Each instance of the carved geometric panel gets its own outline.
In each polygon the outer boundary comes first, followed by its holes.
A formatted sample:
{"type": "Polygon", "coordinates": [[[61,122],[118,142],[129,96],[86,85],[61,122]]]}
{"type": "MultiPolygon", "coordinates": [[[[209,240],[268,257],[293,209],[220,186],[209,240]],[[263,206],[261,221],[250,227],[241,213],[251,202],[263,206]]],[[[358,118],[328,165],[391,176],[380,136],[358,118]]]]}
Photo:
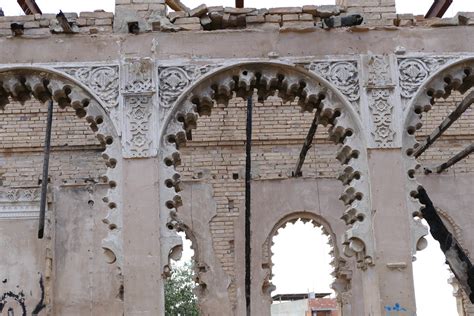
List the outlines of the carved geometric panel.
{"type": "Polygon", "coordinates": [[[124,66],[123,79],[123,93],[128,94],[134,94],[151,93],[155,91],[155,86],[153,82],[153,60],[146,58],[130,58],[125,60],[124,66]]]}
{"type": "Polygon", "coordinates": [[[378,148],[396,147],[396,127],[397,113],[394,107],[395,102],[394,99],[395,86],[393,76],[391,69],[391,60],[389,56],[377,55],[368,55],[365,59],[365,63],[366,69],[364,77],[364,83],[367,100],[368,113],[367,122],[367,126],[369,130],[372,146],[378,148]]]}
{"type": "Polygon", "coordinates": [[[151,124],[152,110],[152,95],[129,95],[125,97],[125,125],[123,139],[124,137],[124,156],[128,158],[148,157],[148,156],[152,155],[151,148],[152,150],[152,128],[151,124]]]}
{"type": "Polygon", "coordinates": [[[389,147],[394,140],[395,132],[392,127],[392,123],[393,105],[389,102],[390,94],[390,89],[372,89],[369,94],[369,107],[371,114],[373,127],[371,133],[374,138],[374,140],[378,147],[389,147]]]}

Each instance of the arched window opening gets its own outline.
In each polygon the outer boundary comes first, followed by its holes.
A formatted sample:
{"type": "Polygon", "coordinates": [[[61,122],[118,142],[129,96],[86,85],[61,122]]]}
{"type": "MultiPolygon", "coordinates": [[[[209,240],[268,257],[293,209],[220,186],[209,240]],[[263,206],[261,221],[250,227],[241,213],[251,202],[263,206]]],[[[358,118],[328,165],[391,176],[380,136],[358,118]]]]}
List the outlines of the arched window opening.
{"type": "MultiPolygon", "coordinates": [[[[453,275],[449,267],[445,262],[445,257],[439,246],[439,244],[430,234],[425,237],[428,242],[427,248],[417,253],[416,260],[413,264],[413,268],[417,313],[418,316],[444,315],[458,315],[457,304],[456,299],[453,295],[453,288],[448,282],[453,275]]],[[[424,224],[427,225],[426,221],[423,220],[424,224]]]]}
{"type": "MultiPolygon", "coordinates": [[[[474,101],[473,78],[471,59],[455,63],[441,70],[420,88],[410,105],[405,123],[404,148],[407,157],[410,203],[415,202],[411,211],[414,217],[414,226],[418,226],[416,219],[425,216],[431,228],[441,233],[432,236],[446,244],[446,240],[450,235],[455,236],[461,231],[466,233],[465,239],[473,239],[469,235],[470,228],[468,224],[471,218],[472,210],[471,206],[473,202],[470,185],[465,186],[464,181],[472,181],[472,166],[474,162],[474,156],[472,155],[474,136],[471,126],[474,122],[474,112],[471,105],[474,101]],[[445,214],[460,226],[454,227],[438,220],[437,216],[433,216],[436,208],[450,209],[445,214]],[[428,206],[421,209],[419,202],[428,206]],[[410,197],[418,197],[418,202],[410,197]],[[426,193],[420,188],[420,184],[425,189],[426,193]],[[431,200],[434,208],[429,206],[431,200]]],[[[444,250],[447,260],[455,261],[459,257],[468,264],[469,258],[466,254],[472,251],[472,246],[455,238],[452,245],[447,246],[444,250]]],[[[433,292],[433,287],[427,282],[418,284],[419,292],[433,292]]],[[[457,269],[456,273],[461,277],[465,277],[466,273],[459,269],[460,264],[452,264],[453,269],[457,269]]],[[[445,290],[451,292],[453,288],[445,282],[440,286],[445,290]]],[[[415,65],[414,60],[404,60],[404,65],[415,65]]],[[[417,238],[421,237],[422,230],[418,227],[413,231],[418,231],[417,238]]],[[[466,283],[462,283],[461,287],[466,287],[466,291],[471,292],[466,283]]],[[[439,248],[438,242],[432,242],[439,248]]],[[[417,304],[419,308],[423,308],[421,304],[417,304]]],[[[418,256],[425,255],[421,252],[418,256]]],[[[428,262],[426,266],[432,265],[428,262]]]]}
{"type": "Polygon", "coordinates": [[[179,260],[170,260],[171,275],[165,280],[165,316],[175,316],[179,315],[184,316],[195,316],[199,315],[198,301],[193,289],[196,287],[193,256],[194,256],[194,252],[191,246],[191,241],[187,239],[184,232],[180,232],[177,234],[181,237],[183,241],[181,257],[179,260]]]}
{"type": "Polygon", "coordinates": [[[277,231],[277,235],[273,236],[272,257],[272,282],[276,289],[272,293],[273,302],[271,316],[290,315],[333,316],[340,315],[337,304],[334,291],[331,286],[334,280],[332,274],[334,267],[330,264],[333,260],[329,237],[325,235],[320,227],[316,227],[312,222],[305,222],[300,219],[294,223],[288,223],[277,231]]]}
{"type": "MultiPolygon", "coordinates": [[[[252,115],[251,182],[254,189],[272,183],[279,185],[286,183],[316,182],[323,178],[328,181],[342,182],[346,188],[341,199],[347,206],[358,200],[358,207],[344,215],[344,221],[352,227],[354,239],[362,231],[361,227],[369,223],[370,214],[364,214],[369,197],[367,183],[363,181],[366,158],[360,126],[353,107],[329,84],[312,73],[286,65],[267,63],[249,63],[230,66],[204,77],[178,99],[164,122],[161,137],[164,181],[160,199],[169,211],[171,228],[181,222],[195,231],[200,248],[198,252],[200,290],[200,304],[203,312],[212,311],[218,301],[227,300],[228,314],[240,308],[239,299],[243,290],[242,285],[252,283],[252,304],[269,312],[271,286],[269,288],[270,264],[269,247],[263,249],[262,258],[258,255],[253,258],[258,267],[252,270],[254,282],[247,282],[247,275],[241,269],[242,251],[245,240],[240,225],[244,221],[246,189],[245,180],[249,170],[246,166],[247,102],[249,97],[253,98],[252,115]],[[200,214],[190,212],[190,208],[188,200],[195,206],[199,204],[200,214]],[[300,173],[296,167],[301,156],[306,158],[300,173]],[[307,137],[314,140],[312,146],[304,146],[307,137]],[[211,278],[214,273],[222,273],[223,279],[211,278]],[[312,132],[314,125],[318,125],[316,136],[312,132]],[[362,163],[354,163],[358,158],[362,163]],[[262,299],[254,299],[260,295],[262,299]],[[260,277],[262,285],[258,284],[260,277]]],[[[254,225],[259,217],[272,221],[282,218],[275,213],[270,220],[256,205],[251,211],[254,225]]],[[[261,229],[258,241],[252,236],[253,250],[268,242],[268,235],[261,229]]],[[[371,244],[367,244],[356,254],[358,259],[370,257],[371,244]]],[[[259,194],[261,199],[273,199],[265,194],[259,194]]],[[[252,204],[257,198],[253,195],[252,204]]]]}
{"type": "MultiPolygon", "coordinates": [[[[77,310],[89,309],[94,314],[102,314],[101,307],[107,305],[111,314],[120,309],[123,296],[121,278],[111,278],[117,271],[116,267],[106,263],[103,256],[104,248],[101,243],[107,232],[116,232],[122,228],[106,219],[107,205],[103,202],[118,185],[116,174],[120,167],[116,154],[118,143],[115,130],[97,99],[78,84],[49,69],[14,68],[0,70],[0,133],[1,137],[0,158],[0,240],[10,240],[6,251],[10,254],[0,264],[0,293],[22,294],[27,304],[25,308],[39,312],[46,309],[47,313],[64,315],[75,314],[77,310]],[[48,178],[43,178],[43,149],[45,138],[49,96],[53,96],[53,117],[48,178]],[[38,239],[38,224],[41,184],[48,182],[48,188],[44,239],[38,239]],[[69,300],[71,293],[87,293],[92,295],[79,297],[72,304],[69,300]],[[48,303],[44,304],[45,296],[50,297],[54,282],[54,306],[48,303]],[[102,297],[103,306],[92,305],[93,297],[102,297]],[[71,282],[71,274],[80,277],[82,282],[71,282]],[[46,277],[54,271],[54,278],[46,277]]],[[[118,261],[114,254],[107,257],[110,263],[118,261]]],[[[110,200],[109,208],[116,207],[116,200],[110,200]]],[[[17,309],[10,311],[16,314],[17,309]]]]}
{"type": "MultiPolygon", "coordinates": [[[[226,274],[235,279],[235,243],[236,228],[234,223],[245,210],[245,148],[244,144],[246,135],[246,100],[233,96],[227,104],[216,103],[209,116],[201,116],[197,122],[197,128],[192,131],[192,138],[180,147],[181,163],[176,169],[181,174],[183,203],[184,207],[178,209],[178,217],[190,226],[191,221],[202,215],[203,211],[196,206],[210,197],[204,195],[208,191],[195,188],[198,182],[210,188],[216,211],[216,216],[210,217],[209,228],[213,245],[203,245],[203,247],[212,247],[216,258],[226,274]],[[185,183],[194,183],[192,195],[184,192],[189,188],[185,183]],[[191,208],[188,204],[193,205],[192,210],[200,214],[190,214],[191,208]]],[[[257,95],[254,95],[253,102],[252,165],[251,169],[252,181],[281,181],[291,179],[306,135],[316,112],[301,112],[297,101],[286,102],[277,96],[270,96],[262,102],[257,102],[257,95]]],[[[311,147],[307,153],[306,158],[301,170],[303,180],[319,178],[336,179],[340,168],[340,163],[335,157],[337,149],[329,138],[327,127],[321,124],[318,128],[311,147]]],[[[232,304],[236,303],[236,283],[232,282],[228,289],[232,304]]],[[[258,210],[256,206],[252,211],[256,219],[258,210]]],[[[202,258],[208,265],[210,258],[202,258]]]]}

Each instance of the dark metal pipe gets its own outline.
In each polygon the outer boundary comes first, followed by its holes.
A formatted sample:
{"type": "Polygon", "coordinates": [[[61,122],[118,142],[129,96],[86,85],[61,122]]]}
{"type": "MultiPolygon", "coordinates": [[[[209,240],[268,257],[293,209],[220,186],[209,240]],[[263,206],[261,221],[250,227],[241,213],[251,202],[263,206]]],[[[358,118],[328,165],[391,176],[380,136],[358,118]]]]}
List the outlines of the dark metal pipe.
{"type": "Polygon", "coordinates": [[[48,105],[47,123],[45,139],[44,150],[44,156],[43,167],[41,194],[40,208],[39,221],[38,238],[42,239],[44,235],[45,219],[45,214],[47,199],[47,189],[49,173],[49,159],[50,155],[51,135],[52,126],[53,110],[53,101],[51,100],[48,105]]]}
{"type": "Polygon", "coordinates": [[[437,17],[442,18],[443,16],[450,6],[452,4],[453,0],[434,0],[434,1],[428,12],[426,13],[425,18],[430,18],[437,17]]]}
{"type": "Polygon", "coordinates": [[[252,119],[253,103],[252,96],[247,97],[247,114],[246,137],[246,162],[245,185],[245,286],[246,308],[246,315],[251,316],[251,152],[252,130],[252,119]]]}
{"type": "Polygon", "coordinates": [[[316,111],[311,125],[305,140],[298,159],[295,170],[293,174],[294,177],[299,177],[303,176],[301,170],[305,160],[308,150],[312,147],[312,143],[319,123],[320,114],[321,114],[322,107],[318,107],[316,111]]]}

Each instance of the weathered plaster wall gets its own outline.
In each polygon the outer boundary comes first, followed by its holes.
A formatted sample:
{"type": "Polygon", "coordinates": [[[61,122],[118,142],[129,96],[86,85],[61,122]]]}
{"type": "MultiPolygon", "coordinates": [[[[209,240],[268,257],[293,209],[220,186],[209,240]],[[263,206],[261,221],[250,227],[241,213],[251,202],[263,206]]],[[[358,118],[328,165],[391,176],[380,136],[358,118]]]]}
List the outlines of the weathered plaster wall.
{"type": "MultiPolygon", "coordinates": [[[[54,205],[54,219],[55,225],[54,242],[53,279],[54,307],[53,314],[58,315],[120,315],[123,310],[123,304],[121,300],[119,291],[120,283],[118,279],[114,277],[117,268],[103,261],[103,251],[101,247],[101,241],[106,233],[106,228],[102,221],[105,214],[102,198],[106,193],[106,187],[102,185],[95,185],[91,184],[87,186],[81,185],[61,186],[54,191],[55,200],[54,205]]],[[[35,233],[36,227],[30,231],[35,233]]]]}
{"type": "MultiPolygon", "coordinates": [[[[414,315],[415,307],[411,286],[411,255],[421,233],[414,228],[409,194],[412,187],[406,173],[411,163],[405,164],[403,120],[421,84],[442,67],[464,56],[472,56],[474,44],[467,40],[473,30],[459,16],[444,28],[362,27],[326,30],[318,29],[244,29],[167,33],[154,30],[163,15],[162,2],[151,8],[148,4],[135,7],[126,1],[122,5],[129,6],[154,32],[131,35],[123,31],[119,18],[131,17],[129,12],[115,18],[119,29],[111,34],[111,14],[98,12],[73,18],[80,28],[79,35],[50,34],[51,17],[34,17],[24,36],[10,37],[4,29],[0,38],[2,66],[41,66],[43,72],[58,71],[65,74],[68,85],[84,87],[105,111],[87,109],[86,119],[79,119],[71,109],[55,112],[51,174],[53,196],[51,202],[56,224],[50,227],[51,240],[36,241],[37,200],[27,201],[31,218],[0,220],[0,242],[6,242],[12,254],[1,271],[8,271],[8,281],[0,284],[2,291],[32,291],[25,301],[29,310],[41,299],[38,276],[44,272],[47,310],[59,314],[162,314],[162,287],[168,264],[168,251],[179,245],[174,232],[166,227],[185,230],[197,249],[196,263],[201,286],[199,295],[204,312],[213,315],[243,315],[243,239],[245,102],[232,97],[228,106],[216,104],[210,117],[199,115],[192,139],[180,148],[182,164],[175,170],[181,174],[183,207],[177,207],[177,216],[170,211],[166,189],[161,136],[167,116],[179,97],[191,92],[199,94],[196,82],[221,67],[244,62],[276,63],[279,71],[291,69],[310,84],[320,80],[301,76],[307,70],[337,92],[329,95],[334,103],[324,106],[344,109],[342,119],[354,115],[351,127],[362,144],[359,153],[362,157],[369,147],[368,165],[356,165],[368,176],[360,181],[370,188],[363,193],[369,202],[363,210],[366,216],[345,224],[340,218],[346,210],[339,199],[343,186],[335,180],[342,168],[335,158],[338,148],[327,140],[327,128],[320,128],[303,169],[303,179],[289,179],[313,115],[299,112],[296,102],[283,104],[279,98],[270,98],[254,108],[253,181],[255,276],[254,292],[260,293],[269,268],[260,266],[258,259],[268,265],[269,256],[262,247],[271,230],[282,218],[296,211],[312,212],[328,222],[334,233],[335,248],[347,263],[342,272],[352,282],[339,284],[346,313],[380,315],[384,306],[400,302],[414,315]],[[355,259],[346,256],[354,253],[342,246],[345,231],[365,220],[370,220],[362,245],[374,255],[355,259]],[[88,128],[107,116],[112,119],[106,123],[116,130],[113,146],[100,144],[88,128]],[[107,253],[112,265],[101,262],[101,241],[108,234],[107,253]],[[414,74],[412,66],[421,64],[422,71],[414,74]],[[107,183],[107,187],[89,184],[97,181],[107,183]],[[112,172],[104,179],[107,170],[103,157],[112,172]]],[[[18,186],[24,194],[26,187],[37,186],[40,177],[45,110],[34,100],[25,105],[9,104],[0,116],[0,182],[6,191],[18,186]]],[[[468,251],[473,252],[470,215],[473,162],[472,156],[441,176],[416,174],[416,179],[426,186],[435,201],[458,225],[468,251]]],[[[420,163],[430,166],[443,161],[473,141],[471,110],[431,149],[420,158],[420,163]]],[[[435,105],[423,120],[424,127],[415,135],[422,139],[462,97],[454,93],[450,98],[435,105]]],[[[392,19],[393,1],[354,2],[351,10],[367,9],[375,20],[392,19]]],[[[343,197],[356,210],[359,202],[350,200],[357,193],[350,190],[343,197]]],[[[253,307],[264,315],[268,310],[263,303],[253,307]]],[[[0,206],[12,204],[5,199],[0,206]]]]}

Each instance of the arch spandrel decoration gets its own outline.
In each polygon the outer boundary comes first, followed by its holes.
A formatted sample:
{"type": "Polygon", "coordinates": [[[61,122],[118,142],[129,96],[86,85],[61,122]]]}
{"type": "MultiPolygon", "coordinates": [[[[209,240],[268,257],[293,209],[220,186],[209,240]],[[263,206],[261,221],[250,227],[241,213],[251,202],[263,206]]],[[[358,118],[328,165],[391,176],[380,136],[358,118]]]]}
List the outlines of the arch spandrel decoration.
{"type": "MultiPolygon", "coordinates": [[[[415,138],[415,134],[422,126],[422,114],[429,111],[438,98],[448,98],[452,90],[464,93],[474,85],[474,57],[468,57],[448,64],[432,74],[420,85],[411,102],[407,104],[404,114],[402,137],[402,148],[407,174],[407,192],[408,210],[413,217],[419,217],[423,206],[415,196],[421,184],[415,178],[416,170],[421,166],[413,155],[414,150],[419,144],[415,138]]],[[[428,234],[427,228],[421,224],[420,220],[414,218],[412,222],[412,234],[414,242],[412,249],[413,255],[426,247],[426,240],[422,237],[428,234]]]]}
{"type": "MultiPolygon", "coordinates": [[[[336,157],[344,167],[339,177],[345,187],[340,199],[348,207],[342,216],[348,227],[343,241],[345,252],[348,256],[356,256],[361,268],[374,262],[374,245],[371,225],[372,221],[368,175],[366,143],[361,122],[355,110],[339,90],[325,79],[300,67],[289,64],[270,62],[243,62],[220,68],[204,76],[182,93],[164,121],[160,136],[160,157],[163,161],[161,168],[160,196],[163,208],[169,211],[167,222],[162,224],[162,229],[169,231],[168,227],[174,227],[179,221],[179,214],[177,210],[182,204],[180,194],[180,177],[175,168],[181,163],[179,149],[186,141],[186,135],[196,128],[199,115],[209,115],[215,102],[226,104],[234,96],[245,98],[253,93],[254,89],[261,100],[276,94],[286,102],[297,99],[302,111],[311,111],[316,107],[322,106],[321,124],[329,127],[330,139],[340,145],[336,157]]],[[[164,254],[173,248],[171,241],[168,245],[162,245],[164,254]]],[[[162,235],[170,234],[163,230],[162,235]]]]}
{"type": "Polygon", "coordinates": [[[122,131],[119,104],[119,82],[120,78],[119,66],[115,64],[99,65],[80,64],[80,65],[61,67],[54,68],[70,76],[88,88],[102,104],[104,109],[108,114],[114,125],[118,135],[120,136],[122,131]]]}
{"type": "Polygon", "coordinates": [[[118,180],[121,173],[121,151],[120,140],[116,129],[107,112],[103,103],[92,91],[77,80],[68,75],[49,68],[20,66],[16,67],[0,67],[0,110],[5,109],[11,99],[23,103],[33,98],[45,103],[51,99],[61,108],[69,106],[75,110],[77,116],[86,120],[98,139],[106,147],[102,155],[107,167],[107,173],[101,177],[102,181],[108,183],[110,187],[104,200],[108,204],[109,210],[103,222],[109,226],[108,235],[103,241],[102,246],[109,263],[116,263],[120,269],[123,261],[122,254],[122,240],[121,233],[122,227],[121,204],[121,184],[118,180]]]}

